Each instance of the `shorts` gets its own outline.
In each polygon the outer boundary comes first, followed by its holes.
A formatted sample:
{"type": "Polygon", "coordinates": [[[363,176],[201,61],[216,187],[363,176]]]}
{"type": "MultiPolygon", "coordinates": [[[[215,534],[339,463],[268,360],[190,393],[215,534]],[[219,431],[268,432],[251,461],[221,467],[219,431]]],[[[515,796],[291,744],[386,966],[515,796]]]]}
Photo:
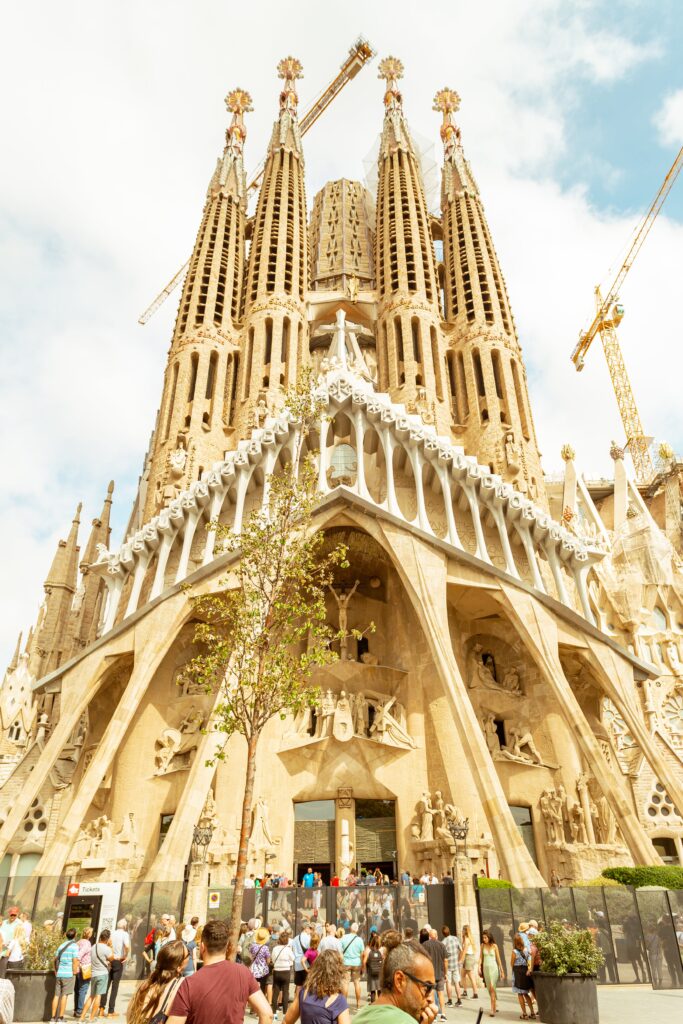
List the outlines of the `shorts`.
{"type": "Polygon", "coordinates": [[[294,982],[297,987],[302,986],[305,984],[307,974],[306,970],[295,970],[294,975],[294,982]]]}
{"type": "Polygon", "coordinates": [[[94,975],[91,977],[90,988],[90,996],[93,997],[97,995],[102,995],[106,994],[109,978],[108,973],[103,975],[94,975]]]}
{"type": "Polygon", "coordinates": [[[436,992],[443,992],[445,988],[445,978],[441,977],[443,978],[436,979],[436,992]]]}
{"type": "Polygon", "coordinates": [[[461,972],[461,968],[459,964],[456,968],[449,968],[448,973],[448,978],[452,984],[460,984],[461,972]]]}
{"type": "Polygon", "coordinates": [[[353,981],[360,980],[361,974],[361,969],[360,965],[345,965],[345,971],[353,981]]]}
{"type": "Polygon", "coordinates": [[[65,996],[71,994],[75,991],[75,976],[73,975],[70,977],[63,978],[57,977],[56,980],[55,996],[65,996]]]}
{"type": "Polygon", "coordinates": [[[475,967],[475,961],[476,959],[474,954],[466,954],[464,960],[464,970],[468,972],[472,971],[475,967]]]}

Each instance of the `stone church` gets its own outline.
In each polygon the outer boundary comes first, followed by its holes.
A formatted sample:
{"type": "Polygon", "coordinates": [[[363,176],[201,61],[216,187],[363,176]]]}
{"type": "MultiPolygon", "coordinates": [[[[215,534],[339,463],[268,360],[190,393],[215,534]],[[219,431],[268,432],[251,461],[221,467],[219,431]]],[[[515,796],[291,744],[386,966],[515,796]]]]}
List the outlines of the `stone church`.
{"type": "Polygon", "coordinates": [[[623,452],[613,445],[614,479],[590,482],[577,471],[570,445],[565,445],[563,477],[544,479],[516,323],[480,195],[455,119],[460,98],[449,88],[435,94],[443,151],[440,216],[426,203],[420,156],[403,114],[399,59],[379,62],[384,94],[376,194],[346,178],[327,183],[308,206],[297,92],[301,64],[289,56],[277,66],[282,87],[255,212],[249,215],[244,161],[249,94],[236,88],[225,99],[231,120],[209,188],[177,315],[155,427],[123,544],[110,548],[111,486],[81,550],[78,513],[54,557],[36,624],[17,649],[0,690],[0,861],[3,876],[68,874],[83,880],[181,880],[190,859],[193,828],[201,821],[214,827],[207,856],[213,884],[230,884],[236,859],[246,749],[240,736],[229,739],[226,760],[210,768],[212,697],[193,689],[183,672],[194,651],[190,595],[218,588],[231,558],[206,526],[217,519],[236,530],[263,500],[264,482],[289,457],[295,427],[282,399],[303,365],[311,365],[328,413],[307,441],[318,467],[317,528],[348,544],[349,564],[329,590],[329,624],[346,632],[337,662],[319,673],[320,705],[296,720],[271,720],[261,741],[248,869],[299,875],[313,864],[325,878],[379,865],[389,875],[453,869],[460,881],[482,872],[524,886],[593,879],[606,865],[683,862],[683,585],[678,477],[644,487],[627,477],[623,452]]]}

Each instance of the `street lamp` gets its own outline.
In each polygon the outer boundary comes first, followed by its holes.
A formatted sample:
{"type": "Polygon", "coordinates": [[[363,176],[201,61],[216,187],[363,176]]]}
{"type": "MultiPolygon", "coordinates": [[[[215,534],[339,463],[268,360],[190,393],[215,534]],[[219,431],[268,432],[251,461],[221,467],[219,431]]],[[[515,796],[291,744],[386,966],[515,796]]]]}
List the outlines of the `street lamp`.
{"type": "Polygon", "coordinates": [[[469,818],[459,820],[452,818],[448,818],[446,823],[448,829],[451,834],[455,844],[460,841],[464,843],[464,853],[467,857],[467,837],[469,830],[469,818]]]}
{"type": "Polygon", "coordinates": [[[195,825],[193,830],[192,849],[191,857],[193,863],[199,863],[204,864],[206,861],[208,847],[211,841],[213,835],[214,829],[212,825],[204,826],[195,825]]]}

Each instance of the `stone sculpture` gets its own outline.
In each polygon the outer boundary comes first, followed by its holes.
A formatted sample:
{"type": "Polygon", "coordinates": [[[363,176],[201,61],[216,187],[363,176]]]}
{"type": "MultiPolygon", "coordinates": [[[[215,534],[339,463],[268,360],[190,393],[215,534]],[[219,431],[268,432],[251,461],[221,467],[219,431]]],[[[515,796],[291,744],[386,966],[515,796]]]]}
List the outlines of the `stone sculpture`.
{"type": "Polygon", "coordinates": [[[329,588],[337,603],[339,612],[340,652],[340,660],[344,661],[347,660],[348,643],[348,606],[361,581],[356,580],[352,589],[348,593],[341,587],[338,593],[330,584],[329,588]]]}
{"type": "Polygon", "coordinates": [[[158,776],[167,774],[172,771],[184,769],[189,767],[191,753],[196,750],[200,740],[200,733],[203,723],[203,714],[193,707],[183,719],[177,728],[164,729],[155,744],[155,765],[154,774],[158,776]]]}
{"type": "Polygon", "coordinates": [[[510,725],[507,729],[507,742],[502,749],[502,753],[505,757],[523,762],[541,765],[543,761],[535,745],[531,732],[515,725],[510,725]]]}
{"type": "Polygon", "coordinates": [[[482,727],[489,751],[494,758],[499,757],[501,753],[500,739],[498,733],[495,723],[495,718],[493,713],[486,713],[482,721],[482,727]]]}
{"type": "Polygon", "coordinates": [[[347,742],[354,738],[368,739],[384,745],[407,749],[413,749],[416,743],[407,730],[405,709],[396,697],[361,691],[353,694],[342,691],[337,696],[330,688],[322,693],[320,704],[316,707],[303,709],[297,716],[294,733],[300,737],[309,737],[315,740],[327,739],[332,735],[338,742],[347,742]]]}

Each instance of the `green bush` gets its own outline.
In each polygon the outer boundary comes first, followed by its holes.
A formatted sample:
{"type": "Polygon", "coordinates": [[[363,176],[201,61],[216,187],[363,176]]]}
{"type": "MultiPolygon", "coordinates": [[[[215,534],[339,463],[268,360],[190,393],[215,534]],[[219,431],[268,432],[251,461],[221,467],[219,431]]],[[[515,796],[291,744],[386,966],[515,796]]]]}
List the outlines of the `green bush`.
{"type": "Polygon", "coordinates": [[[540,931],[535,940],[541,957],[541,970],[559,976],[576,974],[587,977],[595,976],[604,962],[603,952],[597,947],[589,930],[567,930],[558,922],[552,922],[546,931],[540,931]]]}
{"type": "Polygon", "coordinates": [[[24,959],[24,970],[54,970],[54,961],[56,952],[61,943],[65,941],[64,935],[58,930],[45,929],[39,926],[34,926],[29,940],[24,959]]]}
{"type": "Polygon", "coordinates": [[[507,880],[501,879],[497,879],[480,876],[477,883],[479,889],[512,889],[516,887],[513,884],[507,880]]]}
{"type": "Polygon", "coordinates": [[[638,866],[634,867],[616,867],[603,869],[602,876],[607,879],[612,879],[622,884],[639,888],[645,886],[661,886],[668,889],[683,889],[683,867],[677,866],[638,866]]]}
{"type": "Polygon", "coordinates": [[[615,879],[607,877],[601,875],[595,878],[577,883],[574,887],[574,889],[588,887],[621,887],[623,883],[620,882],[615,879]]]}

